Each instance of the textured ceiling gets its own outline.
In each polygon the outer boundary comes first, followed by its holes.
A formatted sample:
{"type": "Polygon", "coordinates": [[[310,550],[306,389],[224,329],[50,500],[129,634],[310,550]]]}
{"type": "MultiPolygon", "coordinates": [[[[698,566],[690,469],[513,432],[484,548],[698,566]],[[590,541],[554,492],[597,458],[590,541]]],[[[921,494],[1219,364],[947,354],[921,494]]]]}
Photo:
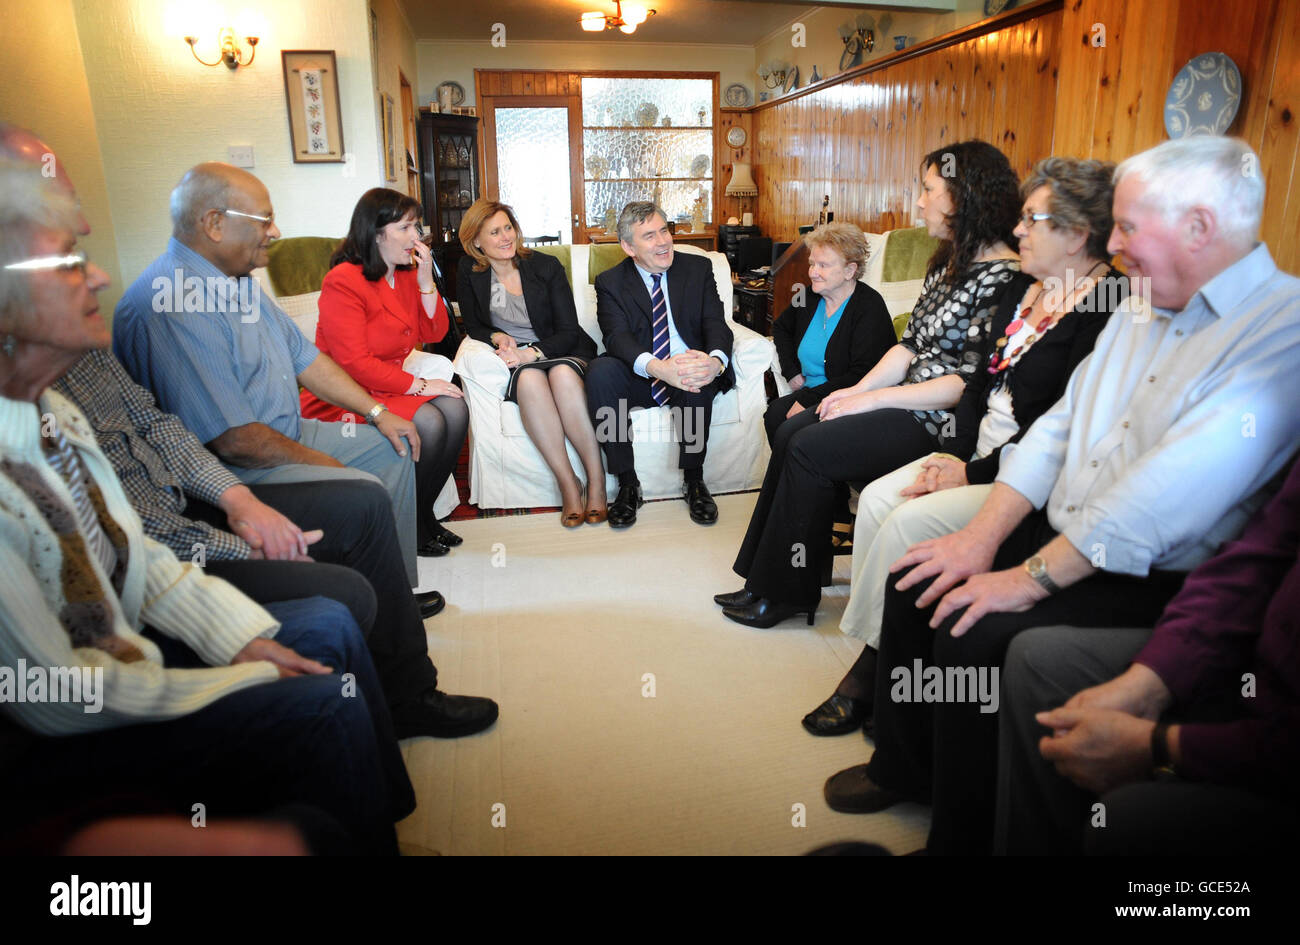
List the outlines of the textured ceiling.
{"type": "Polygon", "coordinates": [[[591,10],[614,13],[614,0],[401,0],[418,40],[469,40],[490,38],[496,22],[505,24],[507,45],[511,40],[579,41],[621,43],[638,42],[754,45],[770,33],[815,8],[812,4],[769,2],[762,0],[637,0],[658,12],[629,36],[615,29],[593,34],[582,31],[577,23],[582,13],[591,10]]]}

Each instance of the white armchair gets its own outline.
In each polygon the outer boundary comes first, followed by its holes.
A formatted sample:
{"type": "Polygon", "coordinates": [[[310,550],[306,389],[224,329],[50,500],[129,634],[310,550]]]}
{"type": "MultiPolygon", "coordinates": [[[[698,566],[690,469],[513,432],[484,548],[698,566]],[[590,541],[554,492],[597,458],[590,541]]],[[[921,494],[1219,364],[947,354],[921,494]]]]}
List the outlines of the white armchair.
{"type": "MultiPolygon", "coordinates": [[[[315,342],[317,324],[319,316],[318,306],[320,290],[302,294],[278,296],[269,274],[265,268],[259,268],[252,273],[262,292],[277,302],[308,339],[315,342]]],[[[450,476],[434,502],[434,514],[441,519],[451,514],[461,504],[454,476],[450,476]]],[[[412,370],[410,365],[421,353],[418,348],[413,350],[406,366],[408,370],[412,370]]]]}
{"type": "MultiPolygon", "coordinates": [[[[517,405],[503,401],[509,372],[490,346],[466,337],[459,348],[453,363],[462,379],[470,415],[470,502],[482,508],[511,508],[561,505],[561,498],[553,477],[524,429],[517,405]]],[[[731,360],[736,376],[736,387],[715,399],[704,476],[711,490],[718,493],[755,488],[760,485],[770,453],[761,421],[766,407],[764,374],[774,361],[774,347],[771,340],[733,322],[730,272],[725,255],[678,243],[675,251],[704,254],[712,261],[715,279],[734,340],[731,360]]],[[[636,467],[646,499],[681,495],[681,477],[677,466],[678,450],[670,415],[666,408],[633,409],[631,413],[636,467]]],[[[579,321],[603,354],[604,344],[596,317],[595,291],[589,273],[591,244],[569,246],[570,274],[579,321]]],[[[569,460],[580,480],[586,480],[580,460],[569,445],[569,460]]],[[[617,484],[611,475],[606,483],[609,496],[615,495],[617,484]]]]}

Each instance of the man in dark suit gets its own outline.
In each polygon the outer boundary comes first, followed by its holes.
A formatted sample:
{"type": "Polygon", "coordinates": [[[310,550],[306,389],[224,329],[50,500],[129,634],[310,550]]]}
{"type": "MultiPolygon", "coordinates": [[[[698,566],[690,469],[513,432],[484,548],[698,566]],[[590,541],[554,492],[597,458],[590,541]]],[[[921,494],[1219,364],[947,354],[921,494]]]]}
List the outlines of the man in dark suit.
{"type": "Polygon", "coordinates": [[[704,525],[717,521],[717,508],[702,478],[714,395],[734,386],[734,375],[729,364],[733,335],[727,324],[709,260],[698,256],[675,253],[664,212],[653,203],[643,201],[626,204],[617,223],[621,245],[630,258],[596,277],[597,315],[607,353],[593,361],[586,376],[587,398],[597,436],[603,446],[608,471],[619,477],[619,493],[608,509],[608,522],[615,528],[632,526],[643,500],[635,468],[629,414],[633,407],[669,406],[680,446],[679,458],[691,520],[704,525]]]}

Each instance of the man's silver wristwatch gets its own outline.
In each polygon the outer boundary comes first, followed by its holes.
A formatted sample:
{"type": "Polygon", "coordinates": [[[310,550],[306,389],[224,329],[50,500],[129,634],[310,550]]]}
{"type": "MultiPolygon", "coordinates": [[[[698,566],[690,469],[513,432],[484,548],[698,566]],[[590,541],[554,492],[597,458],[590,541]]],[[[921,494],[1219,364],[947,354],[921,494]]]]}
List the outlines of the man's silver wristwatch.
{"type": "Polygon", "coordinates": [[[379,416],[388,409],[383,403],[377,403],[366,415],[366,422],[371,425],[375,424],[379,416]]]}
{"type": "Polygon", "coordinates": [[[1050,594],[1056,593],[1061,589],[1048,574],[1046,562],[1040,555],[1035,555],[1024,561],[1024,568],[1031,577],[1050,594]]]}

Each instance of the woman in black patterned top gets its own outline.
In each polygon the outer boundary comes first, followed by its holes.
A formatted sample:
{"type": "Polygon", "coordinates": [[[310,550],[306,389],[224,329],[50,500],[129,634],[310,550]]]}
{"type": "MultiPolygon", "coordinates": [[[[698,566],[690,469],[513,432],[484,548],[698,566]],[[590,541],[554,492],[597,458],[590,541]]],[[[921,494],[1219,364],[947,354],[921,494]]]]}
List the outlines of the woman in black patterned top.
{"type": "Polygon", "coordinates": [[[743,590],[714,597],[730,620],[756,627],[769,627],[789,617],[806,612],[810,625],[819,600],[822,559],[828,549],[837,483],[869,481],[936,450],[957,433],[951,409],[978,368],[980,353],[992,314],[1019,268],[1014,233],[1020,207],[1017,178],[1006,157],[991,145],[976,139],[936,150],[922,160],[922,192],[917,204],[929,233],[942,241],[930,263],[921,296],[902,338],[858,384],[830,393],[781,444],[775,443],[763,485],[733,569],[747,580],[743,590]]]}

